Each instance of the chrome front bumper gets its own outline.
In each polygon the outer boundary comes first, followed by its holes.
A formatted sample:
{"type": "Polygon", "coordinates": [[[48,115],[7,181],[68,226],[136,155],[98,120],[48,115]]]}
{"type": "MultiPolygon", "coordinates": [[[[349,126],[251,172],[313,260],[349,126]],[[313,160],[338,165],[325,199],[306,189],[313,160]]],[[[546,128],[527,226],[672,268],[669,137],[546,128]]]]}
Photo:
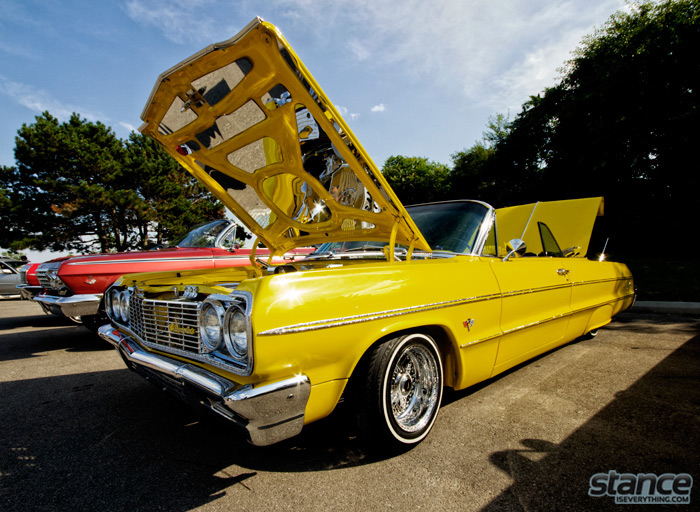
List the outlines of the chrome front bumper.
{"type": "Polygon", "coordinates": [[[266,446],[297,435],[303,428],[305,410],[311,388],[308,376],[298,375],[274,383],[262,385],[241,385],[201,368],[158,354],[147,352],[130,337],[108,324],[99,328],[98,334],[117,348],[128,367],[160,387],[174,393],[183,400],[204,405],[247,431],[252,445],[266,446]]]}
{"type": "Polygon", "coordinates": [[[97,315],[102,296],[101,294],[86,294],[84,295],[76,295],[65,297],[60,297],[48,295],[37,295],[33,297],[33,300],[41,304],[45,311],[48,313],[70,317],[97,315]]]}
{"type": "Polygon", "coordinates": [[[34,286],[26,284],[15,285],[22,299],[28,300],[32,300],[36,295],[40,293],[43,289],[41,286],[34,286]]]}

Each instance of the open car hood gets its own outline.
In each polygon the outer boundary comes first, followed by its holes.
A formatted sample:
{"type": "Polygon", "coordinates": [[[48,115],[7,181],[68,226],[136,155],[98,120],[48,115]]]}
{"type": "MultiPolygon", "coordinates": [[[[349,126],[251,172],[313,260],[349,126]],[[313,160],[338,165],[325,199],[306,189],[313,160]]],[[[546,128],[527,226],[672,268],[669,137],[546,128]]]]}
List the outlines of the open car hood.
{"type": "Polygon", "coordinates": [[[371,240],[392,242],[426,250],[430,248],[390,187],[335,108],[275,26],[256,18],[237,35],[227,41],[209,46],[160,75],[142,115],[141,132],[154,138],[221,201],[276,255],[296,247],[341,240],[371,240]]]}

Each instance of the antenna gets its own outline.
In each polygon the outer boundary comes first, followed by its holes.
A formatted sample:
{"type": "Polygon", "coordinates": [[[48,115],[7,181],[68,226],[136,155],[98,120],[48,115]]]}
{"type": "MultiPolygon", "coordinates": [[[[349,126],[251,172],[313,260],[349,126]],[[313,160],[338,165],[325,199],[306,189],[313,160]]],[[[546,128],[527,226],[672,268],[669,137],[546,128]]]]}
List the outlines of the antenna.
{"type": "Polygon", "coordinates": [[[606,241],[604,245],[602,253],[600,254],[599,261],[601,261],[601,262],[605,260],[605,251],[607,247],[609,241],[609,237],[605,239],[607,240],[606,241]]]}

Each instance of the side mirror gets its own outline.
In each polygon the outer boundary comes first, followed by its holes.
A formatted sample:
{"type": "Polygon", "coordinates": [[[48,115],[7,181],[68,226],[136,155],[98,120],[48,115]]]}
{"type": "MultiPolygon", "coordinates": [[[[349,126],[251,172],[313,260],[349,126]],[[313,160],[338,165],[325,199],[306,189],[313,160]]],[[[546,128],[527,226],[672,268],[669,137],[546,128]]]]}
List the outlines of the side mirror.
{"type": "Polygon", "coordinates": [[[235,233],[235,229],[224,239],[223,239],[221,243],[222,247],[230,252],[234,252],[240,248],[240,244],[234,239],[235,233]]]}
{"type": "Polygon", "coordinates": [[[521,256],[525,254],[527,248],[526,244],[523,240],[519,239],[511,239],[506,246],[507,254],[503,259],[504,262],[511,258],[515,254],[521,256]]]}
{"type": "Polygon", "coordinates": [[[563,250],[561,254],[565,257],[575,257],[579,255],[580,253],[580,247],[578,246],[574,246],[563,250]]]}

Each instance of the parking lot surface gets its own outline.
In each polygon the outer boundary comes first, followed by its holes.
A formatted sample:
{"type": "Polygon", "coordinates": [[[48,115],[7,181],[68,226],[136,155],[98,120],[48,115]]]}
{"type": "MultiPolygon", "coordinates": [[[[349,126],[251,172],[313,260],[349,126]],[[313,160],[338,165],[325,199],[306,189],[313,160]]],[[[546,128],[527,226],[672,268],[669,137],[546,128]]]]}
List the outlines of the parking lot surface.
{"type": "Polygon", "coordinates": [[[588,495],[590,476],[612,470],[622,473],[690,473],[695,481],[690,505],[677,507],[688,511],[697,506],[700,475],[700,327],[699,318],[630,312],[620,315],[595,338],[575,341],[477,386],[458,392],[446,393],[436,425],[427,439],[411,451],[389,458],[373,454],[358,441],[342,412],[305,428],[300,436],[270,447],[254,448],[223,420],[197,413],[127,370],[115,350],[82,327],[42,313],[37,304],[14,300],[0,302],[0,510],[210,510],[487,510],[608,510],[620,507],[609,497],[594,498],[588,495]]]}

